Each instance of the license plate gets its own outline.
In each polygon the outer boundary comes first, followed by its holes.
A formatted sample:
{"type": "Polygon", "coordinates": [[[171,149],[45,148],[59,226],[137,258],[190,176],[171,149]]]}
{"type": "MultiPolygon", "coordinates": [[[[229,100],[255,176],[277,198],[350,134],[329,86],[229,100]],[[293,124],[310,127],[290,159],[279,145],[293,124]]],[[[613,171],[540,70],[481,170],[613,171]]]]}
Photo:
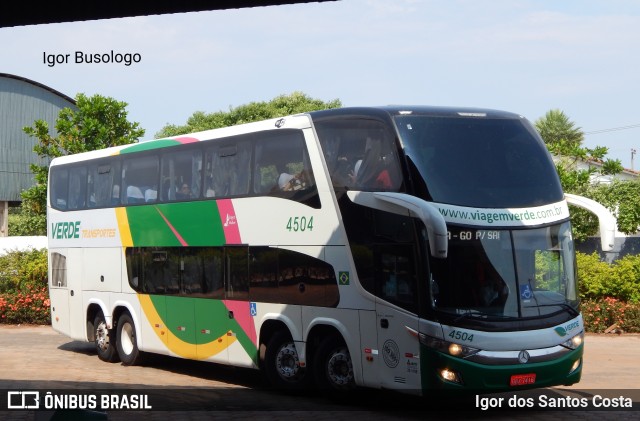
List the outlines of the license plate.
{"type": "Polygon", "coordinates": [[[510,386],[517,386],[530,385],[535,383],[536,378],[536,374],[534,373],[529,373],[531,374],[526,374],[512,375],[510,379],[510,386]]]}

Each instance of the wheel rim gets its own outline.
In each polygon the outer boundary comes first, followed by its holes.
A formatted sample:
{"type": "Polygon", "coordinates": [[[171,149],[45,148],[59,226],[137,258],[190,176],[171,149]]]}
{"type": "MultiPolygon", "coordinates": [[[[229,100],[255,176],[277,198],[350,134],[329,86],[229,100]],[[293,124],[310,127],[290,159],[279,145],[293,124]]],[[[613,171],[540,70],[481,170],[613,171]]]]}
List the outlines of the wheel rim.
{"type": "Polygon", "coordinates": [[[126,355],[130,355],[133,351],[134,348],[135,338],[132,325],[128,323],[124,323],[121,328],[121,332],[120,343],[122,350],[126,355]]]}
{"type": "Polygon", "coordinates": [[[109,347],[110,344],[108,331],[107,329],[106,322],[101,321],[96,328],[96,344],[98,348],[102,351],[106,351],[109,347]]]}
{"type": "Polygon", "coordinates": [[[299,363],[299,358],[294,344],[291,342],[283,345],[279,350],[276,357],[276,369],[281,378],[288,381],[292,381],[298,378],[301,371],[299,363]]]}
{"type": "Polygon", "coordinates": [[[336,386],[345,386],[351,383],[354,378],[352,362],[347,347],[342,347],[335,350],[329,357],[327,363],[327,372],[329,380],[336,386]]]}

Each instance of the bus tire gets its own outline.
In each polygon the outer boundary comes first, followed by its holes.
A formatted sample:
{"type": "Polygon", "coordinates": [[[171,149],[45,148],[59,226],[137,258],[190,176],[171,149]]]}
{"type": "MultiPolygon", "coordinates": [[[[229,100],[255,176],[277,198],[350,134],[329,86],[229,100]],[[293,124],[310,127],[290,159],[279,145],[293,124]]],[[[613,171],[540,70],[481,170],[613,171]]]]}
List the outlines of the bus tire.
{"type": "Polygon", "coordinates": [[[98,312],[93,322],[94,336],[95,340],[94,341],[96,351],[100,360],[107,362],[118,362],[118,355],[116,347],[116,335],[114,330],[108,328],[105,318],[102,312],[98,312]]]}
{"type": "Polygon", "coordinates": [[[304,389],[308,383],[309,372],[305,368],[300,366],[298,354],[293,340],[287,331],[281,330],[276,332],[268,342],[265,353],[265,374],[270,384],[276,388],[284,390],[304,389]]]}
{"type": "Polygon", "coordinates": [[[315,373],[315,377],[318,389],[331,393],[334,392],[344,392],[349,391],[355,388],[355,379],[352,361],[350,355],[348,348],[342,338],[336,335],[330,335],[322,341],[316,352],[313,366],[315,373]]]}
{"type": "Polygon", "coordinates": [[[138,364],[141,358],[141,354],[138,348],[135,325],[130,315],[125,312],[119,317],[116,329],[117,331],[117,340],[116,342],[118,354],[123,365],[129,366],[138,364]]]}

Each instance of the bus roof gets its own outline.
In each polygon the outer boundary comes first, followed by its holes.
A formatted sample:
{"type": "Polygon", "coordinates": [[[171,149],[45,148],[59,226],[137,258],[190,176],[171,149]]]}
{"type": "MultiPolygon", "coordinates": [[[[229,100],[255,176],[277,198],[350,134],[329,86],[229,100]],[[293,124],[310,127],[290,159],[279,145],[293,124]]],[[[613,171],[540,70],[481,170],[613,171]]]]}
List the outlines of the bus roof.
{"type": "Polygon", "coordinates": [[[326,117],[367,115],[372,116],[419,115],[428,115],[444,117],[473,117],[510,118],[524,118],[520,115],[515,113],[485,108],[463,107],[425,106],[389,105],[390,106],[370,107],[349,107],[317,111],[308,113],[315,119],[321,119],[326,117]]]}
{"type": "Polygon", "coordinates": [[[58,165],[138,151],[156,149],[205,140],[210,140],[261,131],[288,128],[302,129],[311,127],[310,117],[314,120],[339,117],[375,117],[385,119],[398,115],[428,115],[446,117],[479,117],[502,118],[524,118],[518,114],[485,108],[457,107],[429,106],[412,106],[393,105],[389,106],[369,107],[349,107],[315,111],[261,121],[214,129],[171,137],[149,140],[127,145],[119,146],[56,158],[52,161],[51,165],[58,165]]]}

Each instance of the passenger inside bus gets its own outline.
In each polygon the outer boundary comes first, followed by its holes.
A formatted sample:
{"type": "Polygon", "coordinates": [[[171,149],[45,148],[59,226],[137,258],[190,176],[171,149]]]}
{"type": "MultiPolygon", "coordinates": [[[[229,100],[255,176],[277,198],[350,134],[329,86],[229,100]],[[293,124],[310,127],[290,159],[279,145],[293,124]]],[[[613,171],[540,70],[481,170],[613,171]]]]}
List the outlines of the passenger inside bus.
{"type": "Polygon", "coordinates": [[[142,192],[140,188],[136,186],[131,185],[127,187],[126,195],[126,199],[127,197],[126,203],[130,204],[143,203],[144,201],[144,197],[142,192]]]}
{"type": "Polygon", "coordinates": [[[475,293],[477,302],[480,306],[487,307],[503,307],[509,294],[509,290],[506,284],[499,276],[491,264],[485,258],[476,263],[476,276],[479,286],[475,293]]]}
{"type": "Polygon", "coordinates": [[[365,147],[364,157],[357,161],[351,174],[352,184],[361,188],[366,188],[388,190],[392,188],[392,182],[387,163],[387,154],[383,153],[382,141],[380,137],[367,137],[365,147]]]}
{"type": "Polygon", "coordinates": [[[113,205],[118,205],[120,201],[120,187],[118,184],[114,184],[112,188],[112,192],[111,203],[113,205]]]}
{"type": "Polygon", "coordinates": [[[292,174],[288,172],[288,164],[280,163],[277,167],[279,174],[277,181],[278,187],[283,191],[294,191],[301,190],[306,188],[306,183],[304,175],[304,170],[296,174],[292,174]]]}
{"type": "Polygon", "coordinates": [[[187,183],[183,183],[179,190],[176,193],[176,199],[179,200],[184,200],[189,199],[192,197],[191,193],[191,189],[187,183]]]}

